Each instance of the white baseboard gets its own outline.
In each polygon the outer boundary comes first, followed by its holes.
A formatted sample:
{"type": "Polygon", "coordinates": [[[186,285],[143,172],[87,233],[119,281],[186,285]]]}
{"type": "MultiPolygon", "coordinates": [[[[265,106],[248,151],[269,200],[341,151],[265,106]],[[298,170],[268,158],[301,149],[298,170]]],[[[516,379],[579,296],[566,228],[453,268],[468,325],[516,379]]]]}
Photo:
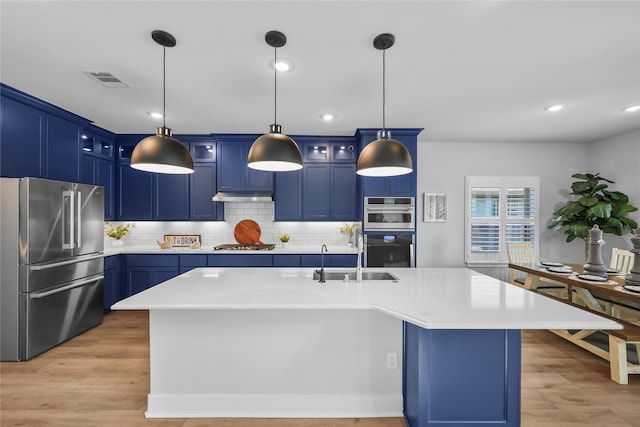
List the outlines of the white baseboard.
{"type": "Polygon", "coordinates": [[[148,394],[148,409],[144,415],[148,418],[358,418],[381,417],[403,417],[403,394],[375,395],[260,395],[250,394],[226,395],[212,394],[206,395],[148,394]]]}

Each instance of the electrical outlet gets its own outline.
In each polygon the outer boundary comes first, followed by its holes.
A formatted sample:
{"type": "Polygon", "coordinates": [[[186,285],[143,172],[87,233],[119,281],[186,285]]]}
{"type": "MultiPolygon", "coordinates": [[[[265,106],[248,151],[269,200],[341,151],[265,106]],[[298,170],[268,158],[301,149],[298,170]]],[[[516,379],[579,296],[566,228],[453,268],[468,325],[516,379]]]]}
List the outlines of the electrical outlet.
{"type": "Polygon", "coordinates": [[[387,352],[387,369],[397,369],[398,367],[398,353],[396,352],[387,352]]]}

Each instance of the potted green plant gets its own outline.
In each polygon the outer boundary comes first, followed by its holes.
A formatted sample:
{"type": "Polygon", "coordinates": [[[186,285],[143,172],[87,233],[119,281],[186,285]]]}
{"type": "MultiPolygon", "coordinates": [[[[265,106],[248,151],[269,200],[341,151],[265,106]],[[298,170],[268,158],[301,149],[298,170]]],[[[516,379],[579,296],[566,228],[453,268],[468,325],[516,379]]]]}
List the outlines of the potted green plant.
{"type": "Polygon", "coordinates": [[[348,235],[348,244],[347,242],[348,247],[352,247],[353,246],[353,242],[352,240],[357,228],[358,224],[356,223],[345,223],[340,229],[340,233],[348,235]]]}
{"type": "Polygon", "coordinates": [[[124,244],[121,239],[128,233],[130,228],[132,224],[128,223],[124,225],[119,225],[115,227],[110,223],[108,221],[104,226],[104,231],[105,235],[115,240],[113,243],[116,246],[124,244]]]}
{"type": "Polygon", "coordinates": [[[589,231],[596,223],[603,232],[620,236],[626,231],[632,231],[638,227],[636,221],[627,217],[628,213],[637,211],[638,208],[630,204],[628,196],[620,192],[607,190],[610,184],[614,184],[615,182],[600,176],[599,173],[593,174],[577,174],[571,176],[577,180],[571,184],[571,194],[578,196],[578,200],[570,200],[554,213],[554,217],[548,227],[556,231],[564,228],[564,232],[567,236],[566,241],[570,242],[577,238],[585,240],[585,255],[588,249],[589,231]]]}
{"type": "Polygon", "coordinates": [[[286,244],[290,239],[290,235],[288,234],[282,234],[279,236],[279,240],[281,241],[283,247],[287,245],[286,244]]]}

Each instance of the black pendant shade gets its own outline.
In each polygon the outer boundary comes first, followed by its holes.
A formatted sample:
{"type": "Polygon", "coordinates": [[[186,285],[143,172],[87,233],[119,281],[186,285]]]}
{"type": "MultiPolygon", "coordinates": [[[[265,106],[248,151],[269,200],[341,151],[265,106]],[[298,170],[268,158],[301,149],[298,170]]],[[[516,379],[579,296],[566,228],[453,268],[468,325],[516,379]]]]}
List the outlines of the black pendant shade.
{"type": "Polygon", "coordinates": [[[188,150],[181,142],[176,139],[172,138],[171,129],[164,127],[158,127],[156,135],[146,137],[137,144],[131,156],[131,167],[141,170],[152,172],[170,174],[186,174],[195,172],[192,158],[188,150]]]}
{"type": "Polygon", "coordinates": [[[298,170],[302,168],[302,157],[300,149],[294,140],[288,136],[281,133],[281,126],[277,124],[276,118],[277,110],[277,70],[275,70],[275,65],[277,62],[277,48],[286,45],[286,36],[282,33],[278,31],[268,31],[265,36],[265,40],[268,45],[274,47],[275,55],[274,62],[274,124],[269,125],[269,133],[262,135],[255,140],[250,149],[248,156],[248,167],[254,169],[268,171],[278,172],[298,170]]]}
{"type": "Polygon", "coordinates": [[[358,159],[356,171],[357,175],[378,177],[387,176],[395,176],[407,174],[413,172],[412,158],[407,148],[400,142],[391,138],[389,131],[385,129],[385,50],[393,46],[395,39],[393,35],[384,33],[377,36],[373,42],[374,47],[379,50],[383,50],[383,128],[378,132],[376,140],[368,144],[362,151],[358,159]]]}
{"type": "Polygon", "coordinates": [[[154,30],[151,35],[154,41],[163,46],[163,126],[157,128],[156,135],[146,137],[137,144],[131,156],[131,167],[137,169],[150,172],[169,174],[186,174],[194,172],[194,168],[193,161],[188,149],[179,141],[172,137],[171,129],[166,127],[165,111],[166,101],[166,90],[165,86],[166,80],[165,62],[166,58],[166,47],[172,47],[176,45],[176,39],[170,34],[161,30],[154,30]]]}
{"type": "Polygon", "coordinates": [[[357,166],[357,174],[364,176],[396,176],[411,173],[413,169],[411,155],[405,146],[400,142],[390,138],[390,132],[387,130],[378,131],[377,139],[366,146],[362,151],[358,159],[357,166]]]}
{"type": "Polygon", "coordinates": [[[301,152],[297,144],[293,139],[286,135],[281,133],[279,125],[270,125],[270,132],[261,136],[255,140],[250,149],[248,156],[248,166],[254,169],[268,171],[290,171],[302,169],[302,159],[301,152]]]}

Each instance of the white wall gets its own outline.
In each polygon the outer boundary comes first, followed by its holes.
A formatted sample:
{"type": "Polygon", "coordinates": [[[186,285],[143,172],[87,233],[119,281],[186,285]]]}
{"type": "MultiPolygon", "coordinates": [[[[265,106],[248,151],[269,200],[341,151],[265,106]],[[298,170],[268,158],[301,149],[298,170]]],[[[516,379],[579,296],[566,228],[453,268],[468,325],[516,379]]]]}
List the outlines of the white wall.
{"type": "MultiPolygon", "coordinates": [[[[640,131],[592,143],[456,143],[418,142],[418,186],[417,259],[415,264],[419,267],[464,267],[464,196],[465,176],[540,176],[540,258],[571,262],[584,259],[584,246],[581,239],[566,244],[564,233],[546,229],[556,209],[573,197],[569,193],[573,173],[598,173],[617,182],[612,188],[628,194],[633,205],[640,206],[640,131]],[[435,193],[448,193],[448,219],[446,223],[422,223],[423,208],[422,197],[424,192],[435,193]]],[[[619,242],[607,234],[608,245],[603,253],[607,263],[611,247],[629,247],[628,234],[619,242]]]]}
{"type": "MultiPolygon", "coordinates": [[[[261,227],[261,242],[279,244],[279,235],[284,234],[289,234],[291,238],[288,247],[301,246],[316,248],[319,254],[323,243],[329,246],[347,246],[348,236],[339,233],[343,222],[274,222],[274,202],[237,202],[225,204],[225,221],[212,222],[182,221],[163,222],[149,221],[128,221],[135,224],[123,241],[125,246],[145,246],[156,247],[156,241],[162,241],[165,234],[200,234],[202,239],[202,246],[210,248],[217,245],[236,242],[234,235],[234,229],[237,223],[244,219],[254,220],[261,227]]],[[[105,248],[109,249],[112,243],[111,238],[105,238],[105,248]]],[[[128,223],[126,222],[112,221],[113,226],[128,223]]]]}
{"type": "MultiPolygon", "coordinates": [[[[589,170],[594,173],[599,172],[602,176],[616,182],[611,184],[609,189],[622,192],[629,196],[631,204],[640,208],[640,131],[636,131],[594,142],[589,145],[589,170]]],[[[603,251],[603,257],[608,263],[611,248],[615,247],[627,249],[631,249],[630,234],[626,233],[619,237],[609,234],[604,237],[607,243],[603,251]]],[[[640,225],[640,212],[635,212],[628,215],[640,225]]]]}

